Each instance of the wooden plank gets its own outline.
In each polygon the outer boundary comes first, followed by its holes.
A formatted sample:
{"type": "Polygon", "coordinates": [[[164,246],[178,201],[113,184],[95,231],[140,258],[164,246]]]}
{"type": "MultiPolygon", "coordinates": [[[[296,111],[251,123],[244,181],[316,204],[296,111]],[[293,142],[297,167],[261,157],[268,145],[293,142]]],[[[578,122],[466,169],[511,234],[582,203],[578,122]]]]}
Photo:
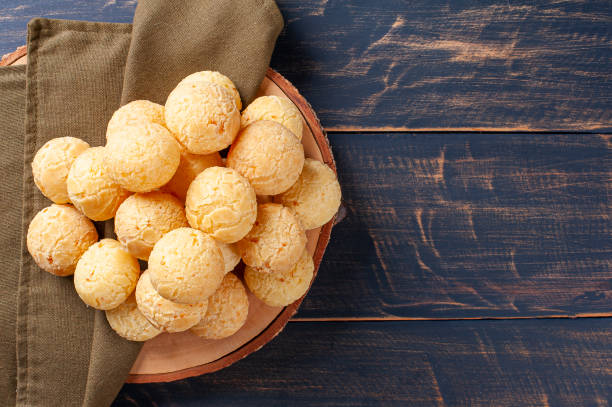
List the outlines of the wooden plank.
{"type": "Polygon", "coordinates": [[[287,26],[278,43],[272,64],[301,90],[317,111],[328,130],[344,131],[371,128],[462,130],[581,130],[612,129],[611,91],[612,67],[612,3],[608,1],[531,1],[482,0],[478,1],[422,0],[406,2],[392,0],[326,1],[307,2],[294,0],[280,2],[287,26]]]}
{"type": "Polygon", "coordinates": [[[346,218],[336,226],[316,280],[298,313],[298,318],[466,318],[596,314],[612,315],[612,223],[610,219],[612,159],[610,136],[593,135],[471,134],[370,134],[366,135],[332,134],[330,140],[335,156],[347,212],[346,218]]]}
{"type": "MultiPolygon", "coordinates": [[[[422,0],[407,2],[392,0],[317,1],[279,0],[279,6],[285,17],[286,27],[279,39],[271,65],[292,81],[312,104],[327,129],[336,131],[361,130],[521,130],[612,131],[612,2],[605,0],[542,1],[535,4],[528,1],[484,0],[461,2],[446,0],[422,0]]],[[[33,16],[125,22],[131,21],[135,0],[38,0],[24,4],[18,0],[5,0],[0,8],[0,53],[7,53],[25,42],[25,24],[33,16]]]]}
{"type": "Polygon", "coordinates": [[[268,406],[336,405],[347,406],[380,405],[441,406],[451,405],[472,406],[549,406],[608,405],[612,397],[612,353],[609,336],[612,325],[611,319],[582,319],[576,320],[388,322],[380,323],[290,323],[279,337],[254,354],[230,367],[212,374],[171,383],[125,385],[113,406],[230,405],[268,406]]]}

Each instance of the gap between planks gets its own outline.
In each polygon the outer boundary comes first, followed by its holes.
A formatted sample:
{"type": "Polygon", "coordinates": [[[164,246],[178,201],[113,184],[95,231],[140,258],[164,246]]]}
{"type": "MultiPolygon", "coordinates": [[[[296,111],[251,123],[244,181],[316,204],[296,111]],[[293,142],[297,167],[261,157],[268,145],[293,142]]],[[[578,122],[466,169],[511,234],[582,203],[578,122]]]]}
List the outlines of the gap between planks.
{"type": "Polygon", "coordinates": [[[612,134],[612,128],[592,129],[584,129],[568,131],[569,130],[553,130],[533,129],[511,128],[424,128],[371,127],[362,128],[352,127],[325,127],[325,131],[329,134],[379,134],[402,133],[454,134],[482,133],[497,134],[527,134],[548,135],[552,134],[556,135],[561,134],[612,134]]]}
{"type": "Polygon", "coordinates": [[[450,317],[446,318],[442,317],[437,318],[423,317],[397,317],[393,316],[389,317],[339,317],[317,318],[306,318],[298,317],[290,319],[289,322],[386,322],[409,321],[450,321],[473,320],[519,320],[542,319],[571,319],[594,318],[607,318],[612,317],[612,313],[582,313],[574,315],[551,315],[529,316],[485,317],[450,317]]]}

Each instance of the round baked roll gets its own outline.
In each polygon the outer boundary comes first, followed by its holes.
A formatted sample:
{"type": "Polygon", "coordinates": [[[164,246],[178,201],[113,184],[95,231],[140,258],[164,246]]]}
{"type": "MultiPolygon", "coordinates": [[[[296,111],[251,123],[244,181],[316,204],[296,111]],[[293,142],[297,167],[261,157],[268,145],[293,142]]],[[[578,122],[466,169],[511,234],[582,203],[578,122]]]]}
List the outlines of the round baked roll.
{"type": "Polygon", "coordinates": [[[114,112],[107,126],[106,138],[112,137],[116,134],[120,134],[122,129],[126,127],[142,121],[154,123],[165,126],[164,110],[164,106],[158,104],[147,100],[135,100],[121,107],[114,112]]]}
{"type": "Polygon", "coordinates": [[[70,170],[67,181],[67,187],[70,199],[76,208],[92,220],[99,221],[111,219],[115,214],[120,204],[131,194],[113,180],[107,169],[106,162],[106,151],[104,147],[93,147],[82,153],[74,162],[70,170]]]}
{"type": "Polygon", "coordinates": [[[295,184],[285,192],[275,197],[275,202],[279,203],[293,210],[300,220],[306,230],[313,229],[323,225],[329,221],[337,211],[341,202],[341,190],[336,176],[332,169],[319,161],[307,158],[300,176],[295,184]]]}
{"type": "Polygon", "coordinates": [[[262,96],[257,98],[242,112],[241,119],[241,127],[243,128],[256,121],[263,120],[269,120],[277,122],[284,126],[289,130],[300,140],[302,139],[303,129],[302,116],[298,108],[294,105],[292,101],[286,98],[273,95],[268,96],[262,96]]]}
{"type": "Polygon", "coordinates": [[[88,248],[98,240],[98,235],[93,223],[71,205],[59,205],[53,204],[37,213],[30,223],[26,237],[27,249],[38,266],[48,272],[60,276],[67,276],[73,274],[78,261],[88,248]]]}
{"type": "Polygon", "coordinates": [[[209,339],[220,339],[228,337],[234,334],[243,326],[247,319],[249,307],[248,297],[245,289],[241,281],[232,272],[225,275],[221,285],[213,295],[209,298],[207,309],[199,323],[192,327],[191,331],[202,338],[209,339]]]}
{"type": "Polygon", "coordinates": [[[78,294],[85,303],[94,308],[102,310],[113,309],[125,301],[135,289],[140,273],[139,263],[119,242],[113,239],[104,239],[90,247],[81,257],[77,264],[74,275],[74,285],[78,294]]]}
{"type": "Polygon", "coordinates": [[[198,82],[203,81],[211,82],[217,85],[221,86],[230,92],[235,102],[237,109],[240,110],[242,109],[242,105],[240,95],[234,83],[226,76],[218,72],[214,71],[202,71],[200,72],[196,72],[185,77],[180,83],[181,84],[198,82]]]}
{"type": "Polygon", "coordinates": [[[302,170],[304,159],[304,152],[302,144],[289,130],[277,122],[266,120],[254,122],[243,129],[231,147],[227,157],[227,166],[233,168],[249,180],[257,195],[274,195],[284,192],[296,182],[302,170]]]}
{"type": "Polygon", "coordinates": [[[120,336],[131,341],[145,341],[151,339],[161,333],[162,331],[156,327],[148,320],[144,316],[139,310],[137,306],[134,293],[124,303],[113,309],[105,311],[107,320],[112,329],[120,336]]]}
{"type": "Polygon", "coordinates": [[[206,312],[208,301],[195,304],[180,304],[172,302],[162,297],[153,287],[150,280],[150,275],[149,271],[145,271],[141,276],[137,284],[135,296],[138,308],[148,321],[159,329],[172,333],[184,331],[192,327],[199,322],[202,316],[206,312]]]}
{"type": "Polygon", "coordinates": [[[241,239],[248,233],[256,219],[257,209],[256,195],[248,180],[231,168],[219,167],[209,167],[199,174],[189,187],[186,200],[186,215],[190,225],[208,234],[217,240],[226,243],[233,243],[241,239]]]}
{"type": "Polygon", "coordinates": [[[221,252],[214,239],[198,230],[190,228],[178,228],[164,235],[155,245],[149,257],[149,272],[152,285],[161,296],[171,301],[184,304],[191,304],[203,302],[214,293],[221,283],[224,275],[224,260],[221,252]]]}
{"type": "Polygon", "coordinates": [[[179,165],[180,159],[180,146],[167,129],[156,123],[142,121],[132,123],[128,126],[122,127],[107,137],[106,153],[106,160],[109,174],[120,186],[129,191],[136,192],[149,192],[166,184],[174,175],[179,165]]]}
{"type": "Polygon", "coordinates": [[[243,239],[236,243],[239,252],[245,264],[264,272],[287,272],[296,264],[305,248],[307,239],[305,232],[294,213],[289,209],[279,204],[268,203],[258,206],[257,219],[252,229],[243,239]]]}
{"type": "Polygon", "coordinates": [[[169,194],[157,191],[146,193],[137,193],[129,197],[122,203],[117,211],[114,224],[117,238],[128,250],[134,256],[143,260],[148,260],[151,251],[156,243],[165,234],[175,229],[188,226],[183,206],[177,198],[169,194]]]}
{"type": "Polygon", "coordinates": [[[209,154],[223,149],[230,145],[236,136],[240,126],[240,114],[233,97],[231,93],[223,87],[206,81],[180,83],[169,95],[165,107],[165,117],[168,128],[181,144],[186,147],[189,152],[195,154],[209,154]]]}
{"type": "Polygon", "coordinates": [[[249,267],[245,267],[244,279],[250,291],[258,298],[270,306],[286,306],[294,302],[303,296],[307,291],[313,278],[314,268],[314,264],[311,256],[305,250],[297,264],[288,273],[265,273],[249,267]]]}
{"type": "Polygon", "coordinates": [[[89,144],[82,140],[72,137],[60,137],[48,141],[38,150],[33,159],[32,164],[32,170],[34,182],[43,195],[55,203],[60,204],[68,203],[70,201],[66,184],[68,175],[70,168],[77,157],[82,153],[89,148],[89,144]]]}

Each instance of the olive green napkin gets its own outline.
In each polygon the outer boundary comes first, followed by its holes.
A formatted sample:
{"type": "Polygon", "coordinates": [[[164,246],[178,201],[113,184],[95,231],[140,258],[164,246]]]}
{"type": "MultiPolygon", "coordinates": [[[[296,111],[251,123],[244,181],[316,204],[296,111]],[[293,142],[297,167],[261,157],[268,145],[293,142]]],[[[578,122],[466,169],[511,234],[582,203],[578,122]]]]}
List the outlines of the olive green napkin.
{"type": "MultiPolygon", "coordinates": [[[[146,97],[162,103],[181,77],[192,72],[206,69],[219,70],[234,80],[246,101],[251,100],[265,74],[276,38],[282,27],[282,18],[273,0],[225,0],[189,1],[141,0],[136,10],[134,25],[34,19],[28,25],[28,59],[25,96],[23,68],[0,68],[1,133],[5,141],[2,164],[12,179],[0,184],[3,189],[2,204],[5,209],[5,227],[1,235],[4,267],[1,271],[0,322],[17,336],[2,333],[0,401],[12,406],[16,390],[16,404],[22,406],[109,405],[121,387],[141,346],[122,339],[108,328],[104,313],[87,308],[76,295],[70,278],[58,278],[42,271],[36,266],[25,248],[25,233],[32,217],[49,203],[34,186],[30,166],[34,153],[52,137],[71,136],[82,138],[94,146],[103,144],[106,124],[112,113],[123,102],[146,97]],[[25,105],[25,140],[21,135],[25,105]]],[[[110,236],[113,226],[108,222],[98,227],[102,235],[110,236]]]]}
{"type": "Polygon", "coordinates": [[[0,368],[0,406],[11,406],[15,403],[16,374],[16,342],[15,332],[17,296],[20,263],[21,209],[21,202],[23,179],[23,146],[25,99],[25,66],[0,68],[0,138],[4,146],[0,150],[0,170],[4,180],[0,184],[0,212],[4,214],[3,225],[0,231],[0,368]]]}
{"type": "Polygon", "coordinates": [[[131,26],[126,24],[111,24],[35,19],[28,26],[28,61],[26,79],[26,111],[23,168],[23,210],[21,268],[17,318],[17,406],[81,405],[107,405],[112,401],[130,368],[129,364],[138,353],[139,345],[118,338],[107,326],[104,313],[86,307],[75,292],[71,277],[59,278],[40,270],[25,248],[25,234],[30,221],[36,213],[51,203],[35,188],[31,171],[31,161],[36,151],[49,139],[61,136],[79,137],[94,146],[104,144],[105,124],[119,104],[126,56],[130,43],[131,26]]]}

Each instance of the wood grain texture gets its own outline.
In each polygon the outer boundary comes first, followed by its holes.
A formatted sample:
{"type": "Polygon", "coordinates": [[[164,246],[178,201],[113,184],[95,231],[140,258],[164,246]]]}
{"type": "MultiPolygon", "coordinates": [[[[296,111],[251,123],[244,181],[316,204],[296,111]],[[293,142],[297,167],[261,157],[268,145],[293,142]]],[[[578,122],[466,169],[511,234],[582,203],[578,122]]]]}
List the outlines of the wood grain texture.
{"type": "Polygon", "coordinates": [[[334,405],[345,406],[377,405],[432,406],[606,406],[612,397],[612,351],[609,345],[611,319],[582,319],[577,320],[389,322],[383,323],[318,323],[315,330],[311,323],[290,322],[282,337],[275,340],[259,352],[220,372],[172,383],[149,385],[125,385],[113,406],[206,406],[229,405],[270,406],[334,405]]]}
{"type": "Polygon", "coordinates": [[[296,0],[280,2],[287,24],[271,63],[299,88],[311,102],[328,130],[340,130],[374,128],[418,129],[581,130],[612,129],[611,97],[612,61],[612,3],[608,1],[489,1],[421,0],[408,2],[395,0],[373,1],[368,0],[348,1],[323,0],[312,2],[296,0]]]}
{"type": "MultiPolygon", "coordinates": [[[[338,0],[278,0],[287,25],[278,41],[271,65],[296,85],[317,111],[325,127],[330,131],[365,130],[515,130],[612,131],[612,3],[606,0],[545,1],[541,2],[494,0],[463,1],[435,0],[402,1],[338,0]]],[[[0,53],[10,52],[25,42],[25,25],[34,16],[102,21],[130,22],[136,1],[132,0],[35,0],[25,4],[20,0],[5,0],[0,7],[0,53]]]]}
{"type": "Polygon", "coordinates": [[[330,134],[347,212],[346,218],[335,228],[316,281],[297,314],[298,318],[454,318],[511,317],[593,314],[612,315],[612,227],[610,207],[612,160],[610,136],[600,135],[466,134],[361,134],[330,134]]]}

